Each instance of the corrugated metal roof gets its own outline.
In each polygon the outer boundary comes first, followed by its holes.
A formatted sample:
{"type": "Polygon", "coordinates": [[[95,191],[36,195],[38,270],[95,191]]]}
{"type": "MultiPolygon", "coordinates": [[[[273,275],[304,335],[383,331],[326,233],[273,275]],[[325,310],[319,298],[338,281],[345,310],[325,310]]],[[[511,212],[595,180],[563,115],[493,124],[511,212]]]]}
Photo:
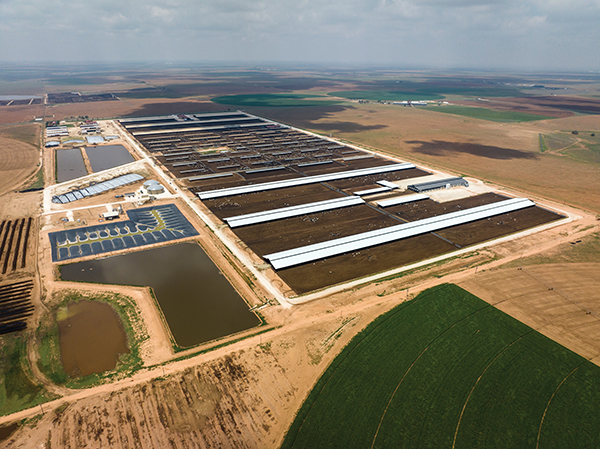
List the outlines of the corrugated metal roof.
{"type": "Polygon", "coordinates": [[[318,175],[264,183],[240,186],[224,189],[201,192],[197,193],[198,197],[203,200],[262,191],[309,184],[349,178],[390,172],[407,169],[416,168],[412,163],[402,163],[356,170],[345,171],[322,175],[318,175]]]}
{"type": "Polygon", "coordinates": [[[468,186],[468,182],[464,178],[458,177],[454,177],[452,178],[440,179],[417,184],[409,185],[408,189],[418,192],[445,188],[449,185],[452,186],[461,185],[468,186]]]}
{"type": "Polygon", "coordinates": [[[353,192],[354,194],[359,196],[363,196],[381,193],[388,192],[392,190],[391,188],[387,187],[378,187],[380,188],[376,188],[353,192]]]}
{"type": "Polygon", "coordinates": [[[88,196],[94,195],[115,188],[143,179],[142,175],[136,174],[128,174],[78,190],[61,195],[54,196],[52,199],[53,202],[62,204],[78,200],[88,196]]]}
{"type": "Polygon", "coordinates": [[[525,198],[516,198],[467,209],[421,220],[332,240],[263,256],[272,264],[275,269],[281,269],[351,252],[417,235],[435,231],[446,228],[533,206],[536,204],[525,198]]]}
{"type": "Polygon", "coordinates": [[[381,207],[386,207],[417,201],[430,198],[424,194],[410,194],[412,195],[407,195],[377,202],[375,203],[381,207]]]}
{"type": "Polygon", "coordinates": [[[225,219],[229,226],[233,228],[248,225],[261,223],[313,213],[362,204],[364,204],[364,200],[359,197],[349,196],[351,197],[345,197],[293,206],[266,211],[230,217],[225,219]]]}

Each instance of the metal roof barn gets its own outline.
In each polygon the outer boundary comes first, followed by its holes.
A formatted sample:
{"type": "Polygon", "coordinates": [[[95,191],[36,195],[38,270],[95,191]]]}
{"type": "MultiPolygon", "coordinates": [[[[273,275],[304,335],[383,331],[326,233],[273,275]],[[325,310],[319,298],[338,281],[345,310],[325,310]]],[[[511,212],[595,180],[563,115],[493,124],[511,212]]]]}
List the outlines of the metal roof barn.
{"type": "Polygon", "coordinates": [[[367,232],[271,254],[264,256],[272,265],[277,270],[363,249],[382,244],[454,226],[529,207],[535,206],[534,202],[525,198],[516,198],[463,210],[412,222],[367,232]]]}
{"type": "Polygon", "coordinates": [[[409,184],[408,189],[412,190],[418,193],[435,190],[449,188],[453,187],[460,186],[468,187],[468,182],[464,178],[458,177],[449,178],[416,184],[410,185],[409,184]]]}
{"type": "Polygon", "coordinates": [[[256,192],[309,184],[350,178],[360,176],[364,176],[415,168],[414,164],[408,163],[397,164],[340,172],[323,175],[318,175],[279,181],[250,185],[241,186],[223,189],[201,192],[197,193],[198,197],[203,200],[256,192]]]}
{"type": "Polygon", "coordinates": [[[362,204],[365,202],[360,197],[350,196],[345,197],[293,206],[266,211],[230,217],[224,219],[231,228],[261,223],[313,213],[325,211],[362,204]]]}

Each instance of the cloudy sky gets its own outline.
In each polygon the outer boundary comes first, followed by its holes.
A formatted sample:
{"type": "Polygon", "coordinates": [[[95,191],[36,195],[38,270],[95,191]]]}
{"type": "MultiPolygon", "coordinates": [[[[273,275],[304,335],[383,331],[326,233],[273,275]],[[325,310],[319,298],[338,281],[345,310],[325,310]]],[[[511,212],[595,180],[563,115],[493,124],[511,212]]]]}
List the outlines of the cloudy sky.
{"type": "Polygon", "coordinates": [[[343,64],[380,64],[400,67],[544,70],[581,70],[600,71],[600,0],[92,0],[0,0],[0,62],[107,61],[277,62],[343,64]]]}

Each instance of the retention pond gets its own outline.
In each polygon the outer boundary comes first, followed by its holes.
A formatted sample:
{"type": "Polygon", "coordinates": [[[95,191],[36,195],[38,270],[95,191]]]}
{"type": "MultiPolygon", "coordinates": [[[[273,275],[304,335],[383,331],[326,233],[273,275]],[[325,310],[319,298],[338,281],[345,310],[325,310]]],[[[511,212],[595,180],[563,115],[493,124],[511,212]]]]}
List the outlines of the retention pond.
{"type": "Polygon", "coordinates": [[[129,163],[134,161],[134,159],[125,147],[121,145],[102,145],[104,146],[90,147],[86,147],[86,152],[92,168],[93,172],[97,172],[129,163]]]}
{"type": "Polygon", "coordinates": [[[58,322],[62,360],[65,371],[70,377],[77,377],[106,371],[114,369],[121,354],[129,353],[126,336],[119,317],[112,307],[106,303],[94,301],[81,301],[76,303],[72,303],[58,313],[58,322]]]}
{"type": "Polygon", "coordinates": [[[260,321],[197,243],[182,243],[116,256],[67,265],[60,268],[63,280],[142,286],[151,286],[177,345],[181,347],[192,346],[257,326],[260,321]]]}
{"type": "Polygon", "coordinates": [[[57,182],[64,182],[84,176],[88,174],[86,169],[81,151],[78,147],[72,149],[56,150],[57,176],[57,182]]]}

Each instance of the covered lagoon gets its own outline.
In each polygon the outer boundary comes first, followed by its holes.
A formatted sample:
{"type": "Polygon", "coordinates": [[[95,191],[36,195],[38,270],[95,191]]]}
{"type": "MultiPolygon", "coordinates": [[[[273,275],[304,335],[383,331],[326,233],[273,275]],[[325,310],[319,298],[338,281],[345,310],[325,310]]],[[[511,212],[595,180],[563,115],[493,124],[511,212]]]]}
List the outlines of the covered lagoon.
{"type": "Polygon", "coordinates": [[[182,243],[178,244],[62,266],[61,275],[64,280],[126,285],[151,286],[177,345],[181,347],[192,346],[254,327],[261,323],[258,318],[252,311],[197,243],[182,243]]]}

